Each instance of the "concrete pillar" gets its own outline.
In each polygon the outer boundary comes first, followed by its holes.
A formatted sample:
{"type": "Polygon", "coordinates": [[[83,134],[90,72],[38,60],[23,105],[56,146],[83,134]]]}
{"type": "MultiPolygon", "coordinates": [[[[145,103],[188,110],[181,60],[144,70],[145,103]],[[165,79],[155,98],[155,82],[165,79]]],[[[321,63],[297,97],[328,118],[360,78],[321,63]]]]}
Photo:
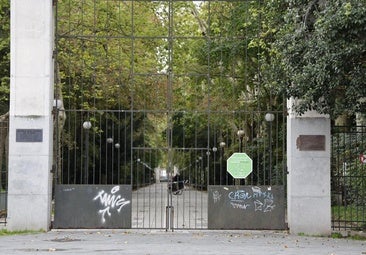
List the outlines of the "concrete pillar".
{"type": "Polygon", "coordinates": [[[51,206],[52,176],[51,172],[52,166],[52,113],[53,91],[53,61],[52,57],[54,37],[53,26],[53,11],[52,0],[17,0],[11,2],[11,76],[10,91],[9,164],[8,197],[8,222],[7,229],[12,230],[48,230],[50,226],[51,206]]]}
{"type": "MultiPolygon", "coordinates": [[[[331,234],[331,204],[330,181],[330,152],[331,148],[330,125],[330,120],[328,116],[322,115],[315,112],[308,112],[300,116],[290,110],[287,120],[287,143],[288,169],[287,190],[288,212],[288,221],[290,232],[294,234],[327,235],[331,234]]],[[[289,100],[289,107],[293,104],[293,100],[289,100]]]]}

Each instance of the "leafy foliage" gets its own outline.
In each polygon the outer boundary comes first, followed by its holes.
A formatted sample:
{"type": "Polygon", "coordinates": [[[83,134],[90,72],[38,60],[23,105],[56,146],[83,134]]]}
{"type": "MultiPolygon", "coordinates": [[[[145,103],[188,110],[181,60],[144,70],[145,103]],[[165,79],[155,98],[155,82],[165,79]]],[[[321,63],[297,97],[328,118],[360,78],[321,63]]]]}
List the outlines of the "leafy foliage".
{"type": "Polygon", "coordinates": [[[0,114],[4,114],[8,111],[9,107],[10,79],[10,0],[0,0],[0,114]]]}
{"type": "Polygon", "coordinates": [[[295,108],[300,114],[308,110],[315,110],[321,113],[329,114],[334,118],[345,112],[352,114],[359,112],[365,112],[366,108],[365,98],[366,94],[366,5],[365,1],[352,0],[342,1],[338,0],[324,1],[320,0],[308,1],[299,1],[291,0],[289,4],[289,8],[284,20],[284,26],[276,36],[275,48],[278,53],[277,58],[273,61],[276,68],[280,67],[281,71],[276,78],[280,93],[284,92],[287,96],[302,99],[295,108]]]}

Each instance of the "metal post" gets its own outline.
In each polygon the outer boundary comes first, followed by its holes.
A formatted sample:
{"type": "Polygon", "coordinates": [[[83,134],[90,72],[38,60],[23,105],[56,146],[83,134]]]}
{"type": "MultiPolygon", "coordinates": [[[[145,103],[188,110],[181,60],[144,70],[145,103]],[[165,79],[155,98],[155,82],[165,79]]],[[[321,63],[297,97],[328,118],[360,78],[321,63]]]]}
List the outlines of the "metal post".
{"type": "Polygon", "coordinates": [[[84,172],[84,179],[83,183],[86,184],[88,184],[88,178],[89,164],[88,160],[89,152],[89,130],[91,127],[92,126],[90,121],[87,121],[83,122],[83,128],[85,131],[85,155],[84,172]]]}
{"type": "Polygon", "coordinates": [[[270,122],[269,125],[269,185],[273,184],[271,183],[272,175],[272,122],[270,122]]]}
{"type": "MultiPolygon", "coordinates": [[[[220,159],[220,185],[222,185],[222,177],[227,176],[225,172],[225,175],[222,174],[224,174],[223,170],[224,154],[224,149],[226,145],[226,143],[224,142],[220,142],[220,154],[221,152],[220,159]]],[[[227,179],[226,177],[226,183],[224,184],[227,184],[227,179]]]]}
{"type": "Polygon", "coordinates": [[[170,169],[168,169],[168,173],[167,196],[167,203],[168,201],[166,208],[166,231],[170,230],[173,231],[174,231],[174,209],[172,199],[172,190],[173,186],[172,178],[172,174],[170,169]]]}
{"type": "Polygon", "coordinates": [[[243,137],[240,137],[239,140],[239,152],[242,153],[242,149],[243,137]]]}
{"type": "Polygon", "coordinates": [[[268,133],[269,139],[268,137],[269,149],[269,173],[268,171],[269,177],[269,183],[271,186],[272,168],[272,122],[273,122],[275,117],[273,113],[266,113],[265,118],[265,120],[269,123],[268,128],[268,133]]]}
{"type": "Polygon", "coordinates": [[[89,150],[89,131],[90,130],[86,129],[85,136],[85,166],[84,179],[85,177],[84,181],[84,184],[88,184],[88,162],[89,158],[88,160],[89,150]]]}
{"type": "Polygon", "coordinates": [[[172,38],[173,34],[173,6],[171,0],[168,3],[168,10],[169,28],[168,33],[169,37],[168,42],[169,43],[168,50],[168,56],[167,63],[168,67],[167,80],[167,125],[167,135],[168,157],[168,165],[167,169],[168,175],[167,209],[166,220],[167,218],[166,225],[166,231],[171,230],[173,231],[173,216],[172,193],[172,182],[173,160],[173,153],[172,149],[173,145],[173,123],[172,119],[173,93],[173,61],[172,63],[173,55],[173,42],[172,38]]]}
{"type": "Polygon", "coordinates": [[[167,207],[166,205],[166,231],[170,230],[173,231],[174,231],[174,207],[172,205],[168,205],[167,207]]]}
{"type": "MultiPolygon", "coordinates": [[[[237,134],[239,138],[239,152],[242,153],[243,139],[243,138],[245,134],[244,130],[239,130],[238,129],[237,134]]],[[[240,185],[240,179],[235,179],[235,185],[240,185]]],[[[247,183],[247,179],[245,179],[245,184],[247,183]]]]}

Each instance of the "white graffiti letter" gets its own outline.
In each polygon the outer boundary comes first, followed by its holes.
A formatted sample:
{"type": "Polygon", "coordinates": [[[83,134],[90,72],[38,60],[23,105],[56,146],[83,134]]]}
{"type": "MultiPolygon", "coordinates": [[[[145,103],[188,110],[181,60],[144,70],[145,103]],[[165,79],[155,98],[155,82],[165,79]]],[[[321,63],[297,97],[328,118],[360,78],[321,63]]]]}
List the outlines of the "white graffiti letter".
{"type": "Polygon", "coordinates": [[[265,199],[265,205],[264,212],[270,212],[274,209],[275,205],[273,204],[273,200],[269,199],[265,199]]]}
{"type": "Polygon", "coordinates": [[[216,202],[220,201],[221,197],[221,193],[220,195],[219,191],[214,191],[212,195],[213,195],[213,196],[214,203],[218,203],[216,202]]]}
{"type": "Polygon", "coordinates": [[[120,186],[115,186],[111,189],[110,194],[109,194],[103,190],[99,191],[98,195],[93,198],[93,202],[94,201],[99,199],[100,204],[105,207],[97,212],[102,215],[101,216],[102,223],[105,223],[105,217],[106,213],[111,218],[111,214],[110,209],[115,209],[115,207],[118,213],[119,213],[124,206],[130,203],[130,201],[125,199],[120,196],[122,195],[116,195],[116,193],[120,190],[120,186]]]}
{"type": "Polygon", "coordinates": [[[255,207],[255,211],[262,211],[263,209],[263,203],[260,201],[259,200],[255,200],[254,203],[255,207]]]}

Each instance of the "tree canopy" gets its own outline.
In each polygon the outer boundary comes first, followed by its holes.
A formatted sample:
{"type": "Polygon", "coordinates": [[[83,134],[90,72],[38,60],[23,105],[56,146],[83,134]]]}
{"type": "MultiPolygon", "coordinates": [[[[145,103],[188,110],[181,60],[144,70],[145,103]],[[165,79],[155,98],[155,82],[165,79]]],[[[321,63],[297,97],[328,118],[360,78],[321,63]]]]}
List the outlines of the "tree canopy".
{"type": "MultiPolygon", "coordinates": [[[[220,2],[203,2],[200,8],[190,3],[177,2],[174,6],[176,24],[174,32],[176,36],[196,36],[201,32],[203,36],[237,36],[238,40],[224,41],[210,41],[210,46],[184,39],[176,43],[175,48],[190,53],[176,60],[176,67],[186,71],[207,68],[202,61],[200,67],[195,64],[201,58],[207,61],[207,53],[201,49],[211,50],[211,73],[216,74],[226,69],[231,71],[219,83],[213,75],[212,84],[219,84],[218,89],[229,97],[242,94],[236,101],[245,103],[251,91],[250,86],[256,82],[262,82],[263,92],[275,91],[280,95],[302,99],[295,108],[300,114],[310,109],[329,114],[334,118],[345,112],[350,115],[360,112],[365,112],[366,102],[365,70],[366,32],[366,2],[356,0],[315,0],[309,1],[287,0],[275,0],[271,1],[252,1],[234,2],[225,6],[220,2]],[[249,55],[248,61],[254,61],[251,65],[243,66],[240,60],[245,52],[261,54],[261,59],[249,55]],[[247,84],[236,92],[233,86],[233,81],[247,84]],[[260,75],[250,74],[250,69],[260,69],[260,75]],[[246,80],[231,79],[237,75],[246,80]],[[258,18],[262,22],[258,28],[258,18]]],[[[122,45],[120,40],[110,40],[107,48],[105,34],[110,37],[131,34],[131,16],[127,15],[115,15],[125,9],[129,14],[132,7],[125,3],[102,1],[97,8],[91,3],[77,1],[71,5],[60,5],[62,9],[58,11],[60,16],[59,33],[62,37],[58,42],[59,52],[60,64],[76,65],[62,68],[61,78],[65,78],[65,70],[75,73],[72,78],[73,90],[70,97],[86,99],[92,95],[94,99],[108,98],[107,104],[119,105],[112,96],[122,92],[118,86],[126,86],[127,90],[136,89],[139,96],[138,88],[129,86],[128,68],[134,61],[136,70],[143,72],[154,67],[157,71],[164,69],[164,59],[157,60],[161,55],[167,42],[163,40],[140,40],[142,52],[136,52],[136,56],[146,55],[152,61],[140,63],[138,58],[133,59],[126,55],[131,45],[127,39],[122,45]],[[99,64],[93,55],[103,55],[109,60],[99,64]],[[77,71],[82,69],[90,74],[78,79],[77,71]],[[87,87],[81,94],[81,87],[88,83],[92,84],[91,90],[87,87]],[[112,64],[122,60],[125,62],[122,67],[112,64]],[[99,39],[89,41],[90,35],[96,35],[99,39]],[[100,84],[114,84],[107,88],[100,84]],[[106,76],[102,73],[116,74],[106,76]]],[[[9,0],[0,0],[0,86],[1,112],[8,110],[10,45],[10,7],[9,0]]],[[[168,14],[163,2],[155,2],[155,12],[141,1],[134,9],[134,15],[139,16],[134,27],[145,30],[134,31],[135,35],[167,35],[168,14]]],[[[187,94],[190,90],[185,84],[184,78],[177,78],[181,85],[176,87],[182,96],[197,98],[197,92],[193,87],[192,94],[187,94]]],[[[164,80],[157,77],[148,77],[154,92],[161,85],[160,95],[164,94],[164,80]]],[[[156,102],[144,102],[156,105],[166,101],[161,97],[152,97],[156,102]]],[[[226,105],[224,98],[219,97],[212,105],[226,105]]],[[[82,104],[74,107],[93,107],[87,99],[82,104]]],[[[128,96],[119,94],[119,100],[128,100],[128,96]]],[[[180,102],[179,96],[175,102],[180,102]]]]}
{"type": "Polygon", "coordinates": [[[270,81],[275,89],[289,97],[300,99],[294,110],[301,114],[308,110],[315,110],[321,113],[330,114],[333,119],[344,113],[352,115],[358,112],[365,113],[366,107],[366,2],[355,0],[319,0],[305,1],[289,0],[287,10],[273,46],[276,53],[272,60],[271,78],[275,78],[270,81]]]}
{"type": "Polygon", "coordinates": [[[3,114],[7,112],[9,108],[9,103],[10,77],[10,1],[6,0],[0,0],[0,114],[3,114]]]}

